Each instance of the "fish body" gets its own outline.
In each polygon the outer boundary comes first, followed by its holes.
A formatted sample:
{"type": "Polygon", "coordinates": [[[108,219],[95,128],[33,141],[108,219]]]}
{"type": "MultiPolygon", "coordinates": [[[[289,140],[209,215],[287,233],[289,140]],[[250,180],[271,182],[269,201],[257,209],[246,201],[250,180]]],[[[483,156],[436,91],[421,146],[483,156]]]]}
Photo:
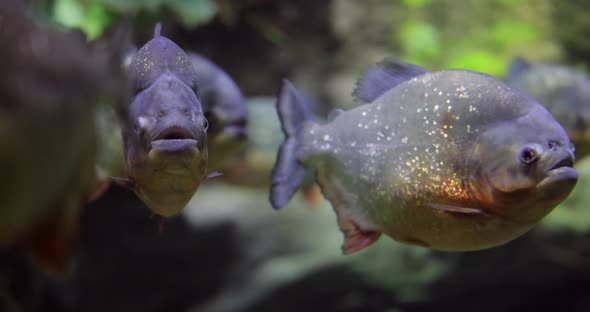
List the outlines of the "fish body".
{"type": "Polygon", "coordinates": [[[330,122],[321,125],[312,121],[310,113],[291,82],[285,81],[277,102],[277,107],[286,139],[281,146],[273,173],[270,199],[273,207],[278,208],[285,206],[302,181],[306,170],[315,170],[323,194],[334,207],[340,228],[344,235],[343,253],[347,254],[358,251],[378,239],[382,233],[400,241],[442,250],[473,250],[487,248],[507,242],[523,234],[567,196],[577,182],[577,171],[573,167],[573,148],[564,130],[545,108],[528,96],[491,76],[465,70],[447,70],[432,72],[392,59],[387,59],[368,71],[365,77],[359,81],[355,96],[364,104],[353,109],[332,114],[330,122]]]}
{"type": "Polygon", "coordinates": [[[201,103],[193,90],[196,86],[196,73],[190,61],[182,49],[170,40],[160,35],[159,24],[156,29],[154,38],[144,45],[133,57],[128,68],[128,75],[134,91],[134,98],[126,110],[122,128],[124,158],[128,179],[118,180],[132,188],[151,210],[162,216],[171,216],[181,211],[197,190],[200,184],[206,177],[208,155],[207,144],[207,134],[208,122],[204,115],[201,103]]]}
{"type": "Polygon", "coordinates": [[[533,64],[521,58],[516,58],[511,64],[507,77],[508,83],[520,89],[533,97],[546,107],[565,128],[576,149],[576,156],[580,158],[590,154],[590,78],[585,74],[563,65],[551,64],[533,64]]]}
{"type": "Polygon", "coordinates": [[[245,99],[240,89],[230,76],[225,71],[208,59],[197,53],[191,52],[186,53],[196,72],[197,93],[202,104],[205,115],[209,122],[208,139],[209,161],[208,165],[209,171],[222,171],[227,161],[244,149],[248,136],[247,126],[248,112],[245,99]]]}

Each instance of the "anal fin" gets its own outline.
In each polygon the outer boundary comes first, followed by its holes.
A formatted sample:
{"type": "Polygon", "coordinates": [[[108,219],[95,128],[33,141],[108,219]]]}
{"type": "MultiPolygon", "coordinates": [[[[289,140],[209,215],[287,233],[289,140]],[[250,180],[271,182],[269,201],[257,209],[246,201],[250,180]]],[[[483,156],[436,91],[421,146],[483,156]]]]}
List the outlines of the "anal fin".
{"type": "Polygon", "coordinates": [[[362,230],[352,217],[344,215],[338,217],[338,222],[340,229],[344,235],[344,242],[342,246],[342,250],[343,254],[348,255],[354,253],[363,249],[374,243],[381,235],[381,233],[376,231],[370,231],[362,230]]]}

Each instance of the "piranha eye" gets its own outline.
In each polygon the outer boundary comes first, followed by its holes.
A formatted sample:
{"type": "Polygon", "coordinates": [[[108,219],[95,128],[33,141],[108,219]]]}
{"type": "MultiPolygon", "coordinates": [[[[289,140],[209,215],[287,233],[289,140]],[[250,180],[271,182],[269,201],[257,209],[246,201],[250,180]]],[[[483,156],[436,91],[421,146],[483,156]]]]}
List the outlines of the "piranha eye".
{"type": "Polygon", "coordinates": [[[528,164],[532,163],[538,159],[538,154],[536,150],[530,147],[526,147],[521,150],[520,154],[520,158],[522,162],[528,164]]]}
{"type": "Polygon", "coordinates": [[[207,131],[209,126],[209,123],[207,119],[205,117],[203,120],[203,127],[205,131],[207,131]]]}

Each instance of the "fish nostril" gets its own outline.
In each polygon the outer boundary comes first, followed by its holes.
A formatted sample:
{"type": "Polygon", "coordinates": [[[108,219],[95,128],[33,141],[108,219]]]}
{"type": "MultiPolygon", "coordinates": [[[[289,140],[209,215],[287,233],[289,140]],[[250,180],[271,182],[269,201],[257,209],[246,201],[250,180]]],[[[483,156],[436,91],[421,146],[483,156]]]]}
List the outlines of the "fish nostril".
{"type": "Polygon", "coordinates": [[[559,142],[552,140],[550,141],[548,141],[547,145],[549,149],[554,150],[555,150],[560,146],[559,142]]]}

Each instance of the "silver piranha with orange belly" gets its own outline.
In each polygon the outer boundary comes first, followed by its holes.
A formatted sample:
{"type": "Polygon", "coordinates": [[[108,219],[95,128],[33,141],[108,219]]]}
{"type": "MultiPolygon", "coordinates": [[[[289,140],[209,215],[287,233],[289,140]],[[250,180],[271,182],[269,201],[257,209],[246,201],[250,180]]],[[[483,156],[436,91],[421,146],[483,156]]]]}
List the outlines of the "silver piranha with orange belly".
{"type": "Polygon", "coordinates": [[[207,175],[207,137],[206,132],[208,125],[198,98],[193,90],[196,79],[195,71],[185,53],[172,41],[160,35],[160,28],[157,24],[154,38],[143,46],[134,56],[128,70],[135,96],[127,109],[123,127],[123,141],[124,157],[128,178],[122,181],[133,189],[152,211],[162,216],[170,216],[178,213],[185,207],[207,175]]]}
{"type": "Polygon", "coordinates": [[[315,168],[322,192],[335,209],[339,226],[344,235],[343,253],[348,254],[360,250],[377,240],[383,233],[399,241],[430,247],[434,249],[463,251],[487,248],[507,242],[526,232],[568,195],[577,182],[578,172],[572,167],[574,161],[573,148],[564,130],[548,111],[530,97],[491,76],[466,70],[450,70],[427,72],[422,68],[392,59],[387,59],[368,71],[365,77],[359,81],[355,96],[365,105],[333,115],[329,123],[320,125],[309,120],[311,115],[293,86],[285,80],[277,105],[286,138],[280,149],[272,177],[271,203],[276,209],[285,206],[301,182],[306,168],[315,168]]]}

